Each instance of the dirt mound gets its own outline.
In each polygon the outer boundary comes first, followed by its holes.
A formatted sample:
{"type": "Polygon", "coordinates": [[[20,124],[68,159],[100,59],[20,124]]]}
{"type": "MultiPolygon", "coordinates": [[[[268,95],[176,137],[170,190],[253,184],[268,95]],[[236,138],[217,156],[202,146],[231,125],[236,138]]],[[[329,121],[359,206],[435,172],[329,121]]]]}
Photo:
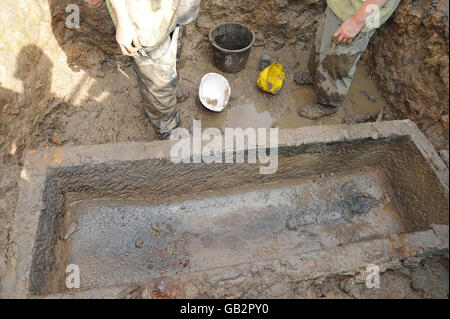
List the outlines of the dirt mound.
{"type": "Polygon", "coordinates": [[[119,51],[115,39],[115,27],[109,15],[106,5],[94,10],[87,5],[83,0],[52,0],[48,2],[52,21],[51,25],[53,34],[59,45],[63,50],[67,57],[67,61],[71,68],[75,70],[82,69],[93,72],[100,70],[102,60],[109,56],[119,55],[119,51]],[[71,29],[66,27],[66,18],[69,16],[65,9],[72,4],[78,4],[80,12],[80,28],[75,28],[71,29]]]}

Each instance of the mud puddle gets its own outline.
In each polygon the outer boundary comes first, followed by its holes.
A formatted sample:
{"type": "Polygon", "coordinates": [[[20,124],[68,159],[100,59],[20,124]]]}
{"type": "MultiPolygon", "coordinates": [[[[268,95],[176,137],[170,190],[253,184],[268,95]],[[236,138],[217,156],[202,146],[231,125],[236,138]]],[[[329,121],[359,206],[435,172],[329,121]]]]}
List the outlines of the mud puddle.
{"type": "Polygon", "coordinates": [[[234,127],[239,127],[243,129],[250,128],[271,128],[273,123],[273,119],[270,113],[263,107],[252,104],[247,104],[232,108],[228,112],[226,122],[227,126],[234,127]]]}

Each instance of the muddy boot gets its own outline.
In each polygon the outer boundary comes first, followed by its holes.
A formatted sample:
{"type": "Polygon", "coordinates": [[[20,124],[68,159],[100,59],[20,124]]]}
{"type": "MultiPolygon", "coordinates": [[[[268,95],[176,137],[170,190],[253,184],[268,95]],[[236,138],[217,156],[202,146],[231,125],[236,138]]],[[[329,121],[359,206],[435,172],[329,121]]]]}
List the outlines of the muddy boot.
{"type": "Polygon", "coordinates": [[[298,111],[299,115],[308,119],[312,120],[316,120],[323,117],[331,115],[337,112],[338,108],[336,107],[316,103],[314,104],[308,104],[301,106],[299,110],[298,111]]]}
{"type": "Polygon", "coordinates": [[[161,133],[156,132],[156,135],[159,140],[168,140],[170,136],[171,132],[161,133]]]}
{"type": "Polygon", "coordinates": [[[156,135],[157,136],[159,140],[167,140],[169,139],[171,134],[173,130],[181,126],[181,119],[179,115],[179,112],[177,112],[176,118],[177,122],[176,126],[171,130],[167,132],[162,133],[157,131],[155,131],[156,135]]]}
{"type": "Polygon", "coordinates": [[[295,82],[300,85],[309,85],[313,83],[313,78],[309,71],[300,70],[294,74],[294,82],[295,82]]]}

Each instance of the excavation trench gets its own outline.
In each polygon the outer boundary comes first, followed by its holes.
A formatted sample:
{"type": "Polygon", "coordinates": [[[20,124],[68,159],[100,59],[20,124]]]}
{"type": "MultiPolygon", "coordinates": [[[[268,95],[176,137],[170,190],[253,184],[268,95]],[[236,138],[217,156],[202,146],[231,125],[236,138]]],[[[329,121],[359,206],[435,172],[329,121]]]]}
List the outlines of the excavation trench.
{"type": "MultiPolygon", "coordinates": [[[[27,172],[42,171],[30,176],[23,184],[18,210],[22,207],[44,207],[37,216],[32,209],[25,209],[22,214],[23,224],[34,224],[35,240],[23,233],[15,239],[23,253],[32,252],[32,258],[19,259],[16,290],[39,296],[70,292],[66,285],[66,266],[78,265],[81,276],[81,290],[119,286],[163,277],[196,276],[214,271],[227,272],[250,268],[252,264],[289,258],[300,264],[294,266],[291,274],[299,280],[311,275],[312,269],[300,265],[312,254],[322,251],[323,257],[321,268],[338,267],[334,270],[323,270],[329,275],[346,269],[344,264],[327,261],[329,250],[361,245],[367,257],[353,257],[361,263],[373,254],[372,246],[378,240],[392,241],[382,259],[398,252],[407,255],[442,249],[446,244],[436,236],[432,241],[423,236],[434,225],[442,225],[448,234],[448,171],[431,146],[410,122],[392,122],[375,126],[363,125],[348,128],[326,127],[281,131],[278,172],[272,175],[261,175],[257,164],[175,164],[169,159],[166,143],[106,145],[102,147],[67,148],[56,152],[30,154],[26,164],[27,172]],[[413,248],[416,243],[401,238],[399,248],[393,237],[416,233],[420,248],[413,248]],[[41,159],[56,156],[58,160],[47,168],[42,167],[41,159]],[[297,137],[314,135],[323,138],[325,142],[297,137]],[[29,280],[22,281],[24,274],[29,274],[29,280]]],[[[352,252],[344,258],[352,261],[352,252]]]]}
{"type": "MultiPolygon", "coordinates": [[[[303,104],[314,102],[315,96],[311,86],[298,85],[293,81],[296,71],[307,69],[307,61],[317,27],[325,7],[325,2],[320,0],[306,1],[227,1],[204,0],[197,21],[187,26],[181,58],[178,67],[180,83],[184,88],[180,94],[186,100],[179,104],[184,126],[190,128],[193,119],[201,119],[204,126],[222,129],[226,127],[265,127],[294,128],[313,125],[340,124],[352,124],[376,120],[383,110],[383,120],[410,118],[426,133],[438,150],[448,149],[448,20],[448,11],[442,1],[403,1],[397,13],[376,35],[358,70],[348,97],[337,114],[317,121],[308,120],[299,116],[296,111],[303,104]],[[233,92],[229,106],[222,114],[215,114],[204,110],[199,101],[197,92],[202,76],[208,72],[220,72],[212,63],[213,52],[208,40],[209,31],[218,24],[231,20],[248,25],[255,32],[256,40],[246,67],[241,73],[226,76],[233,92]],[[283,90],[275,97],[260,92],[255,85],[262,54],[269,54],[274,62],[282,62],[286,71],[286,82],[283,90]]],[[[12,51],[2,57],[4,75],[0,102],[2,115],[0,124],[2,156],[6,163],[19,161],[24,150],[49,146],[98,144],[130,141],[148,141],[156,138],[143,110],[138,84],[128,58],[122,56],[114,40],[114,26],[105,7],[95,11],[79,0],[54,0],[36,5],[29,3],[27,19],[21,16],[22,9],[9,0],[10,20],[5,21],[5,45],[12,51]],[[80,6],[81,21],[79,30],[66,27],[67,6],[74,3],[80,6]],[[24,32],[21,40],[17,41],[6,32],[9,28],[24,32]],[[28,25],[16,25],[15,21],[27,21],[28,25]]]]}

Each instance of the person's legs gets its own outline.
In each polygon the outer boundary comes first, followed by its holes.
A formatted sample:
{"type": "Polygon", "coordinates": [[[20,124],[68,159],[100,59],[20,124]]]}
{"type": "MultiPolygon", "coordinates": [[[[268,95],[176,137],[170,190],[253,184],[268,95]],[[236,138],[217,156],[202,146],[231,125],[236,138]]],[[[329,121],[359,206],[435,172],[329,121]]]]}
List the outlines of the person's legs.
{"type": "Polygon", "coordinates": [[[159,48],[150,51],[143,49],[137,55],[133,57],[133,66],[137,74],[139,84],[145,110],[159,138],[163,139],[168,138],[170,132],[178,126],[180,120],[176,97],[178,78],[176,67],[177,63],[177,49],[178,43],[179,27],[173,33],[159,48]]]}
{"type": "Polygon", "coordinates": [[[299,110],[299,114],[307,118],[314,119],[335,113],[347,95],[356,70],[357,63],[366,49],[370,39],[373,35],[375,30],[368,32],[360,32],[351,44],[342,44],[336,45],[332,38],[334,34],[343,23],[328,7],[316,34],[315,45],[315,51],[310,59],[309,68],[312,73],[314,89],[317,97],[317,104],[303,105],[299,110]]]}

